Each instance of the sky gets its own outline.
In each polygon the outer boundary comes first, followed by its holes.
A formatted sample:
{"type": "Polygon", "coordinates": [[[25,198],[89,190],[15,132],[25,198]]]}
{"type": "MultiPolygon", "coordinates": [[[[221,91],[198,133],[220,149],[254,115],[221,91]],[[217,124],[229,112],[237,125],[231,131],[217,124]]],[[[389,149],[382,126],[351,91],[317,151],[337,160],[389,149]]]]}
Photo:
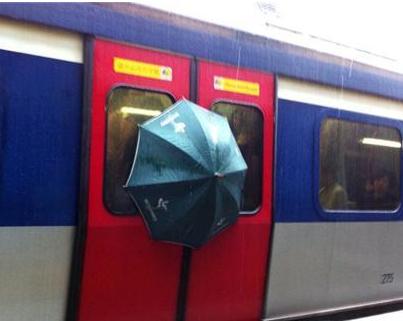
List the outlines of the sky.
{"type": "Polygon", "coordinates": [[[373,1],[353,0],[262,0],[197,0],[137,0],[133,2],[166,11],[228,27],[237,29],[268,38],[281,40],[320,51],[337,55],[355,61],[359,61],[401,73],[403,73],[403,2],[394,0],[373,1]]]}

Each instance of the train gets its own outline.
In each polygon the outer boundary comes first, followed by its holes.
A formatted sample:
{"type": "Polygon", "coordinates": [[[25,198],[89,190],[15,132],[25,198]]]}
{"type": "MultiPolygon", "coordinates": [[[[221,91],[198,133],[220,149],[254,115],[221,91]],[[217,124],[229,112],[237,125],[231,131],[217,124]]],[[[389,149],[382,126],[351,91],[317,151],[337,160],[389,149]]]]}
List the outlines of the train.
{"type": "Polygon", "coordinates": [[[358,62],[348,63],[340,57],[238,30],[202,22],[134,4],[92,3],[1,3],[0,8],[0,130],[1,145],[0,234],[0,320],[9,321],[165,321],[339,320],[403,308],[403,223],[402,194],[403,76],[396,72],[358,62]],[[134,157],[138,125],[158,114],[183,97],[226,117],[248,166],[239,218],[235,224],[197,250],[152,240],[136,208],[123,188],[134,157]]]}

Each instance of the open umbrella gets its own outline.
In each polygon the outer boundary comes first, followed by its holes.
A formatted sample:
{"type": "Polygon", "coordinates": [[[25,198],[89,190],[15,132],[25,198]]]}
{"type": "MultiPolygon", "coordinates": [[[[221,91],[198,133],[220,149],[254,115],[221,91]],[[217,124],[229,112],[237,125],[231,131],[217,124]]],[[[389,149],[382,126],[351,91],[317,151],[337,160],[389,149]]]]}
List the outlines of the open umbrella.
{"type": "Polygon", "coordinates": [[[204,244],[212,237],[236,221],[239,213],[241,195],[247,168],[246,164],[234,138],[226,118],[214,113],[186,100],[180,100],[163,113],[139,126],[139,132],[137,149],[130,175],[124,187],[135,202],[143,217],[153,239],[176,243],[195,248],[204,244]]]}

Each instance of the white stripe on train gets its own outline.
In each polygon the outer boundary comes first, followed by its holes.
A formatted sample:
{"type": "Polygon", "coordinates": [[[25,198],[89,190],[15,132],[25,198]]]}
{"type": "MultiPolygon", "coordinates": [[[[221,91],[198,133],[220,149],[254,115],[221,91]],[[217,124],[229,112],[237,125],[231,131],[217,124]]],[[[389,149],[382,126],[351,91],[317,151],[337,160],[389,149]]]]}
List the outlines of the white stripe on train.
{"type": "Polygon", "coordinates": [[[356,92],[349,90],[306,82],[284,77],[278,77],[278,89],[277,94],[279,99],[283,99],[325,107],[349,111],[366,114],[403,120],[403,103],[389,99],[372,95],[356,92]]]}
{"type": "Polygon", "coordinates": [[[76,63],[83,63],[83,41],[82,37],[74,33],[36,25],[35,24],[18,22],[2,18],[0,18],[0,49],[15,52],[22,53],[76,63]]]}

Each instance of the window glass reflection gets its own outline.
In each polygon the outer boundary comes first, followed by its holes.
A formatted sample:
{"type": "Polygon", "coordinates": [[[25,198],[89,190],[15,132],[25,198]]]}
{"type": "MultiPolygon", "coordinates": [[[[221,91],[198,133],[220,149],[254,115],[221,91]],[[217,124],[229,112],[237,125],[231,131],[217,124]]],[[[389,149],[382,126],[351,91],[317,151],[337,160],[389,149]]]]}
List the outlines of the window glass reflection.
{"type": "Polygon", "coordinates": [[[252,212],[259,208],[261,201],[262,177],[262,169],[263,121],[261,113],[257,108],[233,103],[220,102],[213,105],[212,110],[224,116],[228,119],[231,128],[243,156],[248,166],[241,206],[242,211],[252,212]]]}
{"type": "Polygon", "coordinates": [[[381,126],[328,118],[322,122],[320,134],[320,166],[319,199],[321,206],[326,210],[369,210],[388,211],[397,209],[400,203],[400,162],[401,140],[400,134],[397,129],[381,126]]]}
{"type": "Polygon", "coordinates": [[[118,87],[111,92],[108,99],[107,108],[107,128],[104,187],[104,201],[107,208],[112,212],[116,214],[128,214],[137,212],[134,204],[122,186],[126,183],[131,167],[135,153],[137,143],[138,125],[154,116],[158,115],[166,108],[173,104],[171,97],[165,94],[143,90],[123,87],[118,87]]]}

